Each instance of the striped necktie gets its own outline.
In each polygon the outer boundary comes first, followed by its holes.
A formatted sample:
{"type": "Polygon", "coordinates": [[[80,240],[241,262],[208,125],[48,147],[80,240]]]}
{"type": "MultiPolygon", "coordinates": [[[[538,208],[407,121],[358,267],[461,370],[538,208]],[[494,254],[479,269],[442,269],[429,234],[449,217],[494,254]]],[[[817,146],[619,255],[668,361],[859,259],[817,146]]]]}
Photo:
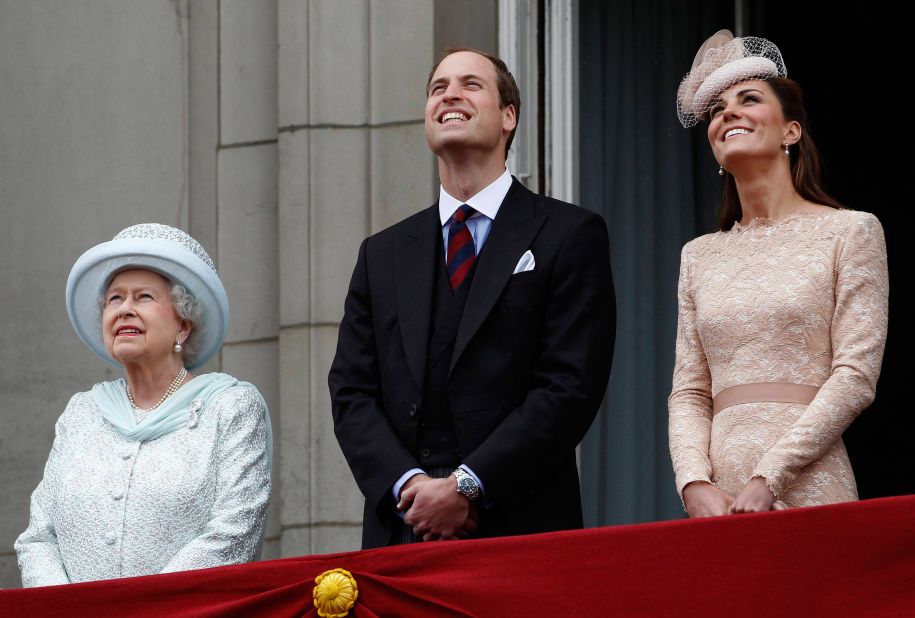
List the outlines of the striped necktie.
{"type": "Polygon", "coordinates": [[[475,213],[475,209],[464,203],[454,212],[449,229],[449,236],[447,252],[446,266],[452,290],[456,290],[465,279],[472,267],[475,260],[475,248],[472,237],[465,222],[475,213]]]}

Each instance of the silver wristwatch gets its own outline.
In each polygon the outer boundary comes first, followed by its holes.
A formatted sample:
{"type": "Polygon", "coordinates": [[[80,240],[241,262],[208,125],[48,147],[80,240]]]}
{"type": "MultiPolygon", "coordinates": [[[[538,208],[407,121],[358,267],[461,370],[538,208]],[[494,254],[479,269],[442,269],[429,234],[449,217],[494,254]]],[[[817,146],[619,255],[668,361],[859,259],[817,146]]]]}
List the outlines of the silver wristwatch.
{"type": "Polygon", "coordinates": [[[480,497],[481,493],[480,487],[476,480],[462,468],[457,468],[450,474],[457,479],[457,491],[469,499],[468,500],[473,501],[480,497]]]}

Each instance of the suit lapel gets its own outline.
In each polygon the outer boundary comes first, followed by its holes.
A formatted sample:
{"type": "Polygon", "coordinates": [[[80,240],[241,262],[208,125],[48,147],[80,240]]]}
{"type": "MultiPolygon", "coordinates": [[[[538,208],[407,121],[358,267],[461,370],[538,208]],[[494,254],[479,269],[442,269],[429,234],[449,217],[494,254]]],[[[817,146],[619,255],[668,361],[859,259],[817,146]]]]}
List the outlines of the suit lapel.
{"type": "Polygon", "coordinates": [[[437,263],[436,249],[438,245],[436,234],[441,234],[437,203],[424,212],[413,227],[407,230],[399,243],[395,243],[395,280],[397,311],[402,340],[408,365],[418,387],[422,392],[424,381],[432,298],[434,269],[437,263]]]}
{"type": "Polygon", "coordinates": [[[512,274],[517,263],[545,221],[545,214],[536,212],[534,205],[534,195],[515,178],[513,183],[494,221],[476,269],[458,330],[449,371],[453,369],[464,350],[491,311],[512,274]]]}

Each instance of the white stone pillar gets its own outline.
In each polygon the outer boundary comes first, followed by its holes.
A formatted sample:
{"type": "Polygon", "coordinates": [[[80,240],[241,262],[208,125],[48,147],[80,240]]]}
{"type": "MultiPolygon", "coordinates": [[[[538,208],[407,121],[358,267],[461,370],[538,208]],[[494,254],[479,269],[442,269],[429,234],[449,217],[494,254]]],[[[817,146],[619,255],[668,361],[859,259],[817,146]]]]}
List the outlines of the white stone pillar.
{"type": "Polygon", "coordinates": [[[360,0],[279,0],[279,67],[280,368],[280,390],[283,431],[281,447],[282,509],[282,556],[350,550],[360,547],[363,501],[334,436],[326,374],[334,355],[345,295],[360,242],[370,234],[430,204],[433,198],[433,160],[424,143],[422,124],[425,78],[433,58],[433,8],[423,0],[374,1],[360,0]]]}

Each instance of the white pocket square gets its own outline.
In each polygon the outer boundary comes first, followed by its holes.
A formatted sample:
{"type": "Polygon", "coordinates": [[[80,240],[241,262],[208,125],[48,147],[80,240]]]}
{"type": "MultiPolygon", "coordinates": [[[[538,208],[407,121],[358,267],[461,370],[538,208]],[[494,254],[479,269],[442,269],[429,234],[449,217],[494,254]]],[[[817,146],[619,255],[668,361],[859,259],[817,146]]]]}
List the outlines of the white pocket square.
{"type": "Polygon", "coordinates": [[[535,266],[535,260],[531,251],[527,250],[522,256],[516,266],[512,274],[517,274],[534,270],[535,266]]]}

